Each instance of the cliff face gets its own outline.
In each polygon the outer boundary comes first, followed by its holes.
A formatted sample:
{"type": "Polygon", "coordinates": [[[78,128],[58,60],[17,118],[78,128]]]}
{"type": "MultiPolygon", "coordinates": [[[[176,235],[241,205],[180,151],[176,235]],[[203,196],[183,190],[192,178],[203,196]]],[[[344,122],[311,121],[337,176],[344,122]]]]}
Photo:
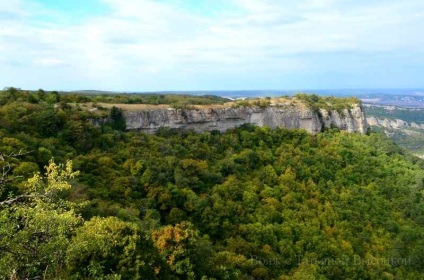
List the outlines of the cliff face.
{"type": "Polygon", "coordinates": [[[161,127],[166,127],[178,129],[193,129],[199,132],[217,130],[222,132],[248,123],[260,126],[268,126],[272,128],[282,127],[283,128],[299,128],[304,129],[309,132],[315,134],[323,128],[329,128],[334,127],[351,132],[366,133],[366,119],[361,106],[357,105],[350,109],[345,109],[340,112],[334,110],[328,111],[321,108],[318,112],[304,106],[298,106],[290,104],[288,105],[269,106],[264,108],[254,106],[250,107],[226,108],[179,109],[151,109],[125,113],[127,129],[132,130],[137,130],[149,133],[153,133],[161,127]]]}
{"type": "Polygon", "coordinates": [[[409,128],[407,127],[418,129],[424,129],[424,124],[420,124],[413,122],[409,123],[403,120],[399,119],[394,119],[396,120],[390,119],[386,119],[388,118],[381,119],[374,117],[368,117],[367,120],[368,125],[373,126],[378,126],[391,129],[396,129],[409,128]]]}

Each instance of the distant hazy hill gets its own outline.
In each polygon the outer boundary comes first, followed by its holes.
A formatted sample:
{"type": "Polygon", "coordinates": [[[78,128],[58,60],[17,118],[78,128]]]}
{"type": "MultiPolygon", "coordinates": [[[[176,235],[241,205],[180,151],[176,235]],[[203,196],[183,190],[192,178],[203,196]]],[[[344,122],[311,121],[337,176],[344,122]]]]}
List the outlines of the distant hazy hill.
{"type": "Polygon", "coordinates": [[[367,115],[367,119],[368,123],[374,131],[383,131],[400,146],[418,155],[424,155],[424,109],[414,108],[405,108],[393,106],[378,106],[365,104],[364,109],[367,115]]]}

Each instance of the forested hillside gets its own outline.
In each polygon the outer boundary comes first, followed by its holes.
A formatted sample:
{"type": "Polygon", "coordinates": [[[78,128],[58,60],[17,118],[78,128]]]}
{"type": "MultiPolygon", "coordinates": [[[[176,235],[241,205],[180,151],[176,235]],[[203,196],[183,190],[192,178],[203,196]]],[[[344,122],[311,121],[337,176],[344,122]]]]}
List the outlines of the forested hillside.
{"type": "Polygon", "coordinates": [[[330,130],[314,135],[298,130],[272,129],[246,126],[223,133],[216,131],[209,133],[179,132],[163,129],[154,135],[123,131],[119,109],[105,110],[112,121],[96,127],[91,120],[96,114],[82,109],[78,102],[50,92],[29,92],[10,89],[0,93],[0,162],[3,173],[0,184],[0,279],[420,279],[424,278],[424,162],[406,153],[383,134],[359,135],[330,130]]]}

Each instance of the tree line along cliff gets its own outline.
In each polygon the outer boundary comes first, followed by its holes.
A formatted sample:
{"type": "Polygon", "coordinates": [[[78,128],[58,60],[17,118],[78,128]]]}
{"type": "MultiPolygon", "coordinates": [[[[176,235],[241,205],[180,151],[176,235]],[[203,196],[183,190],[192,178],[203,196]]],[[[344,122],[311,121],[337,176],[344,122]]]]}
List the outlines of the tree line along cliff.
{"type": "Polygon", "coordinates": [[[97,95],[61,94],[57,92],[33,91],[24,91],[13,87],[3,91],[1,103],[6,103],[14,100],[25,101],[31,104],[47,103],[53,105],[61,115],[65,107],[72,107],[90,119],[93,124],[100,125],[109,122],[116,128],[131,130],[137,130],[148,133],[153,133],[162,127],[196,131],[200,132],[217,130],[223,132],[229,129],[245,124],[251,124],[259,126],[268,126],[272,128],[300,128],[314,134],[325,129],[336,128],[350,132],[365,133],[367,129],[366,118],[360,100],[353,98],[322,97],[312,94],[298,94],[292,97],[268,98],[232,101],[228,99],[215,96],[163,95],[148,94],[144,95],[130,94],[125,95],[107,94],[97,95]]]}

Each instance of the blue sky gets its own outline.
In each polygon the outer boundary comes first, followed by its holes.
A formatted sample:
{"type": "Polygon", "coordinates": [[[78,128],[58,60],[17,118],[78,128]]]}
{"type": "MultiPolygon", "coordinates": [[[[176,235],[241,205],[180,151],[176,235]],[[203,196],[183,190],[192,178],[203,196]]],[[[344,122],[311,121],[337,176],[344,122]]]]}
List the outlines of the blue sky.
{"type": "Polygon", "coordinates": [[[271,0],[82,0],[9,0],[0,2],[0,87],[14,86],[29,89],[73,90],[86,89],[140,91],[174,90],[309,89],[364,88],[424,88],[424,0],[368,0],[301,0],[297,1],[271,0]]]}

